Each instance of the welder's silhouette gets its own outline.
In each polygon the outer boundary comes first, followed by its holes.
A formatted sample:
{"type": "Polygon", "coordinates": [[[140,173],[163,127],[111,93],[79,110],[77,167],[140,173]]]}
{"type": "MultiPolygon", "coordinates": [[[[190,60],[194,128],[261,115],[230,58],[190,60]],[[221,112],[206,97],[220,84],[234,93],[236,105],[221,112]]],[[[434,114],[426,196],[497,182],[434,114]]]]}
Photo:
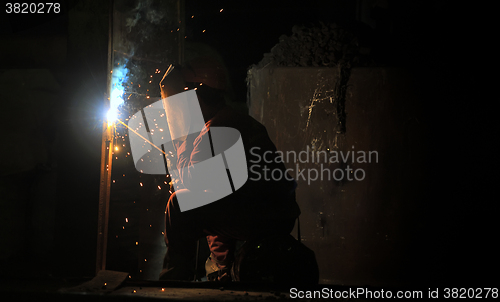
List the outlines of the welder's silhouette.
{"type": "MultiPolygon", "coordinates": [[[[209,58],[201,58],[176,67],[160,84],[163,98],[185,91],[185,87],[196,90],[206,128],[215,127],[230,127],[239,130],[244,145],[249,179],[240,189],[224,198],[204,206],[187,211],[180,211],[177,197],[181,194],[189,194],[189,175],[180,174],[180,178],[186,189],[178,190],[170,197],[166,209],[166,221],[165,240],[167,247],[163,270],[160,276],[160,280],[193,280],[196,248],[196,241],[206,235],[212,260],[218,269],[216,279],[226,282],[229,278],[229,270],[234,260],[234,252],[236,240],[245,240],[260,239],[267,236],[286,235],[291,232],[300,211],[295,199],[296,182],[286,173],[284,164],[277,158],[275,146],[269,137],[264,126],[248,115],[242,114],[225,105],[224,94],[226,83],[226,74],[221,64],[216,60],[209,58]],[[281,170],[280,178],[271,178],[268,171],[281,170]],[[257,153],[262,158],[265,152],[267,161],[255,163],[258,158],[257,153]],[[268,169],[265,179],[263,169],[268,169]]],[[[202,161],[207,158],[200,158],[198,150],[200,142],[207,138],[207,130],[189,135],[182,141],[174,141],[177,153],[177,167],[180,172],[184,168],[202,161]]]]}

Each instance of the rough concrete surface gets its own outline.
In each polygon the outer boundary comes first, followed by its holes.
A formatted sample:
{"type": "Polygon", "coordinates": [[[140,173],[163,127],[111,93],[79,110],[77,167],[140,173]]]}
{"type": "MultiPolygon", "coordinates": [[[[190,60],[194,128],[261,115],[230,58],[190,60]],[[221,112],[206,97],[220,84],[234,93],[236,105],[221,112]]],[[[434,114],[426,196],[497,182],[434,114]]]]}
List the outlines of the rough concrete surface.
{"type": "Polygon", "coordinates": [[[287,293],[265,291],[249,291],[225,289],[222,287],[218,289],[208,288],[172,288],[150,287],[144,287],[140,288],[134,287],[122,287],[111,294],[113,295],[134,296],[138,295],[150,298],[158,298],[172,300],[206,301],[227,301],[242,300],[246,301],[253,300],[282,300],[289,299],[289,294],[287,293]]]}

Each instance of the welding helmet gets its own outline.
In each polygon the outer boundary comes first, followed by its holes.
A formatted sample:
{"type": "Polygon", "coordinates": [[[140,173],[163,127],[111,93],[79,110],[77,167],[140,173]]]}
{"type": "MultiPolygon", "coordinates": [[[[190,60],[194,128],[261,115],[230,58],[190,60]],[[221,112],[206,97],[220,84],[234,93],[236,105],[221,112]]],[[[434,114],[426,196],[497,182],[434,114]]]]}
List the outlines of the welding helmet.
{"type": "Polygon", "coordinates": [[[203,84],[219,90],[226,90],[226,85],[227,75],[226,70],[223,64],[218,60],[212,57],[208,56],[198,57],[189,61],[184,63],[183,66],[182,71],[185,82],[190,83],[201,83],[203,84]]]}

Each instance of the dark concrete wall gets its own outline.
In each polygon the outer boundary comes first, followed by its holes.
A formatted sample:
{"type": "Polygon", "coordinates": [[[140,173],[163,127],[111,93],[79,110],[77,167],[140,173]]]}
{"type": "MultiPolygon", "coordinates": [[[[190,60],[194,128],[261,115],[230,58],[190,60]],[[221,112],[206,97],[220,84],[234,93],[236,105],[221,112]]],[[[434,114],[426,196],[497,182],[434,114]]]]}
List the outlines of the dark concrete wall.
{"type": "MultiPolygon", "coordinates": [[[[376,68],[353,68],[348,85],[345,104],[346,118],[346,133],[337,133],[337,119],[333,91],[338,74],[338,69],[318,68],[254,68],[249,71],[250,114],[265,125],[278,150],[299,152],[304,151],[357,151],[354,163],[351,158],[345,164],[339,155],[339,163],[328,163],[333,153],[328,154],[328,162],[313,160],[311,154],[307,163],[305,155],[296,163],[284,158],[287,167],[294,171],[290,174],[298,180],[297,199],[302,211],[301,228],[303,242],[315,251],[320,269],[320,282],[341,284],[374,285],[407,283],[414,279],[424,258],[427,262],[433,260],[424,254],[425,221],[419,214],[425,211],[426,188],[425,167],[428,145],[425,125],[422,120],[417,91],[410,72],[400,69],[376,68]],[[366,175],[363,180],[347,180],[347,174],[341,181],[340,172],[329,180],[326,171],[315,180],[315,170],[328,169],[333,172],[337,167],[346,171],[347,166],[354,170],[362,169],[366,175]],[[372,163],[358,163],[358,151],[377,151],[378,163],[372,153],[372,163]],[[297,170],[305,169],[303,176],[297,176],[297,170]]],[[[357,177],[362,179],[362,173],[358,171],[357,177]]]]}
{"type": "MultiPolygon", "coordinates": [[[[102,122],[105,115],[105,95],[108,73],[109,1],[68,0],[61,2],[61,13],[41,16],[12,14],[0,20],[0,96],[3,107],[0,123],[6,138],[0,154],[1,177],[0,182],[0,236],[2,243],[0,250],[1,277],[57,274],[70,277],[93,276],[95,272],[102,122]]],[[[133,29],[122,27],[126,19],[120,17],[138,16],[133,9],[138,1],[115,1],[115,43],[123,42],[134,50],[136,57],[130,59],[136,79],[145,80],[144,70],[152,71],[156,68],[166,68],[170,63],[162,60],[178,60],[178,47],[184,40],[168,26],[179,27],[176,8],[178,1],[153,1],[142,7],[142,14],[155,10],[162,13],[151,17],[163,16],[163,26],[155,25],[153,21],[141,19],[133,29]],[[164,36],[165,31],[173,36],[164,36]]],[[[110,242],[111,269],[136,272],[138,257],[135,234],[119,237],[129,239],[126,252],[116,239],[115,224],[121,228],[124,218],[131,214],[129,201],[140,200],[138,189],[131,193],[115,186],[111,195],[110,242]]],[[[153,222],[161,230],[164,209],[154,217],[141,214],[142,227],[146,228],[153,222]]],[[[115,45],[114,50],[131,52],[122,45],[115,45]]],[[[150,95],[159,94],[156,82],[150,95]]],[[[148,245],[141,247],[141,253],[148,253],[148,245]]],[[[133,177],[128,180],[138,186],[138,181],[133,177]]],[[[156,242],[161,233],[155,229],[156,242]]],[[[131,170],[138,176],[133,165],[131,170]]],[[[118,175],[113,171],[113,180],[118,175]]],[[[117,51],[115,59],[121,56],[117,51]]],[[[164,208],[164,202],[158,206],[164,208]]],[[[149,241],[145,237],[142,243],[149,241]]]]}
{"type": "Polygon", "coordinates": [[[68,276],[90,276],[94,275],[101,132],[101,126],[107,70],[108,1],[63,1],[61,13],[42,16],[10,16],[2,20],[10,26],[3,26],[0,35],[0,78],[0,92],[3,108],[1,118],[5,136],[0,159],[1,171],[1,186],[0,209],[1,215],[0,236],[2,243],[0,255],[1,272],[0,277],[15,277],[42,276],[61,274],[68,276]]]}

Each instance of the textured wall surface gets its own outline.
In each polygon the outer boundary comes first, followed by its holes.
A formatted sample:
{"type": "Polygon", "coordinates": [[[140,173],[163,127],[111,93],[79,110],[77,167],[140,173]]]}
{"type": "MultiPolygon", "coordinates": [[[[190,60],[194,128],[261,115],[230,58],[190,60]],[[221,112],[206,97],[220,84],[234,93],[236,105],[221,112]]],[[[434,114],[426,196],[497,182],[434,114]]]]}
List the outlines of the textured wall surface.
{"type": "Polygon", "coordinates": [[[426,210],[423,202],[426,144],[424,137],[425,130],[419,121],[420,105],[410,73],[399,69],[369,68],[353,68],[349,79],[345,101],[346,133],[339,133],[336,101],[333,92],[340,71],[329,68],[289,68],[254,68],[249,71],[249,114],[265,125],[277,148],[283,152],[285,164],[298,183],[297,198],[302,211],[301,220],[301,236],[304,243],[315,251],[320,269],[320,282],[327,283],[365,285],[400,284],[410,282],[416,275],[421,263],[429,259],[424,253],[422,238],[425,232],[420,214],[426,210]],[[297,156],[294,162],[292,150],[297,156]]]}

